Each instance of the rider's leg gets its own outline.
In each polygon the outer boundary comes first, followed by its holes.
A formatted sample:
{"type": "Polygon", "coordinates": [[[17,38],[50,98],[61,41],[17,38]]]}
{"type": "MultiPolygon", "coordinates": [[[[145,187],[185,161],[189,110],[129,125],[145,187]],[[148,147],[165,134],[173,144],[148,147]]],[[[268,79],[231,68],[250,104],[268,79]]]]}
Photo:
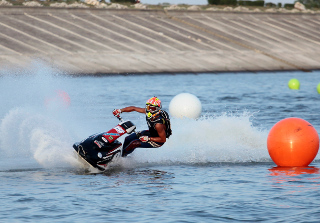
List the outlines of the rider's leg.
{"type": "Polygon", "coordinates": [[[138,138],[141,136],[150,136],[149,131],[147,130],[143,131],[139,132],[141,133],[134,133],[125,138],[122,155],[124,157],[133,152],[137,147],[146,148],[150,148],[159,147],[163,145],[153,142],[140,142],[142,141],[138,138]]]}

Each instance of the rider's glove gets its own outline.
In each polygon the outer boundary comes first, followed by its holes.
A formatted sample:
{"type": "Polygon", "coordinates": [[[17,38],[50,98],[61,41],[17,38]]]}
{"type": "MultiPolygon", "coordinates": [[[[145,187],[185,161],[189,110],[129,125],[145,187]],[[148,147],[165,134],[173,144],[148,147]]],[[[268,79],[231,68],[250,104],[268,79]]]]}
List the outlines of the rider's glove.
{"type": "Polygon", "coordinates": [[[148,136],[142,136],[138,138],[141,140],[139,141],[146,142],[150,141],[150,140],[148,136]]]}
{"type": "Polygon", "coordinates": [[[121,113],[122,112],[121,109],[114,109],[113,112],[112,112],[114,116],[118,117],[121,113]]]}

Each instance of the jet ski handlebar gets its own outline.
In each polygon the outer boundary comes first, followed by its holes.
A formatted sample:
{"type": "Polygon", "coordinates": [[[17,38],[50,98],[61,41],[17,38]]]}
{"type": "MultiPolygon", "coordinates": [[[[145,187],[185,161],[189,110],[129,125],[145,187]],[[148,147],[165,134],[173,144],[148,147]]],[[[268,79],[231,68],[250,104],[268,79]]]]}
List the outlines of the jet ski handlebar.
{"type": "Polygon", "coordinates": [[[123,122],[123,120],[121,116],[119,114],[118,116],[114,116],[119,119],[120,122],[123,122]]]}

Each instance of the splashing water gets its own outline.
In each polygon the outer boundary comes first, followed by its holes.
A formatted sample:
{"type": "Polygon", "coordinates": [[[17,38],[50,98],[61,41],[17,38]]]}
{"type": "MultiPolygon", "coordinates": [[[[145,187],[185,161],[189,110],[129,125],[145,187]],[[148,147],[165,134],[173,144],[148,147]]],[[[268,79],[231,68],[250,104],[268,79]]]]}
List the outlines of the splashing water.
{"type": "Polygon", "coordinates": [[[9,158],[18,157],[28,159],[32,157],[43,167],[49,167],[66,166],[66,164],[75,164],[75,157],[70,149],[70,144],[72,141],[67,129],[60,123],[58,121],[52,120],[36,112],[29,109],[18,108],[10,111],[8,113],[2,120],[0,128],[1,136],[1,149],[9,158]]]}
{"type": "Polygon", "coordinates": [[[217,117],[205,117],[198,120],[188,119],[172,119],[173,134],[164,146],[158,149],[137,149],[134,154],[134,158],[140,162],[171,163],[190,163],[231,162],[255,162],[270,161],[266,146],[267,132],[253,127],[250,121],[251,114],[245,113],[237,116],[224,114],[217,117]]]}
{"type": "Polygon", "coordinates": [[[10,159],[10,162],[6,163],[6,168],[18,167],[23,168],[24,160],[27,164],[33,159],[37,163],[44,167],[73,166],[77,165],[76,156],[70,148],[70,144],[72,145],[73,140],[69,133],[69,129],[63,124],[63,120],[67,118],[69,112],[64,108],[66,107],[62,97],[56,97],[62,92],[55,90],[64,87],[62,80],[58,78],[59,72],[41,64],[34,64],[34,66],[22,73],[15,73],[1,77],[1,88],[2,93],[0,97],[5,104],[0,111],[1,118],[0,129],[0,148],[3,156],[6,160],[10,159]]]}
{"type": "MultiPolygon", "coordinates": [[[[74,86],[75,78],[63,76],[57,71],[46,66],[39,64],[31,71],[26,71],[25,74],[3,76],[0,83],[2,91],[0,98],[5,104],[0,110],[1,119],[0,128],[0,147],[5,159],[9,159],[6,165],[9,169],[11,164],[16,167],[17,163],[23,168],[21,159],[29,161],[46,168],[59,167],[79,167],[80,163],[72,147],[73,143],[95,133],[88,130],[98,128],[101,120],[88,124],[83,117],[79,116],[79,111],[83,112],[85,117],[89,117],[94,120],[97,108],[93,106],[80,106],[80,110],[75,107],[71,99],[79,104],[84,100],[90,101],[91,104],[102,104],[100,97],[95,97],[102,92],[91,91],[95,93],[85,100],[78,92],[87,89],[74,86]],[[87,129],[77,127],[80,125],[85,126],[87,129]],[[63,91],[63,97],[59,97],[63,91]]],[[[226,114],[202,117],[198,120],[188,119],[179,119],[171,118],[173,134],[163,147],[155,149],[138,148],[128,159],[121,159],[121,166],[135,166],[153,163],[162,164],[182,163],[187,164],[199,164],[215,162],[257,162],[270,161],[266,146],[267,132],[252,126],[251,113],[245,112],[237,115],[230,115],[226,114]]],[[[115,125],[114,119],[112,124],[103,125],[103,129],[107,131],[115,125]]],[[[137,124],[145,125],[145,120],[131,120],[137,124]]],[[[78,83],[85,83],[88,79],[79,78],[78,83]]],[[[119,94],[119,100],[125,100],[126,95],[119,94]]],[[[165,100],[170,101],[170,97],[165,100]]],[[[119,140],[123,142],[124,138],[119,140]]]]}
{"type": "MultiPolygon", "coordinates": [[[[162,164],[179,163],[195,164],[199,163],[224,162],[260,162],[269,160],[266,145],[267,133],[252,127],[248,114],[242,116],[232,117],[225,115],[218,117],[209,117],[198,120],[184,119],[172,119],[172,125],[174,133],[162,148],[152,149],[137,148],[132,155],[135,164],[152,163],[162,164]]],[[[18,108],[10,111],[3,119],[1,123],[1,147],[8,157],[23,156],[27,158],[33,157],[42,167],[80,166],[71,146],[74,141],[70,134],[73,130],[64,125],[57,120],[52,120],[38,113],[33,112],[26,109],[18,108]]],[[[125,162],[121,163],[126,166],[125,162]]]]}

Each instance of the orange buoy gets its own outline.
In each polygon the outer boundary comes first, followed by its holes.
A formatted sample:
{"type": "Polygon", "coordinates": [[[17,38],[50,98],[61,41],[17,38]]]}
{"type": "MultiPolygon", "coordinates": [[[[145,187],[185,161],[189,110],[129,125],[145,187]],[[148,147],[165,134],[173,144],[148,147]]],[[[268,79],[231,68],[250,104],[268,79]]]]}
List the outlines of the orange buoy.
{"type": "Polygon", "coordinates": [[[267,146],[269,154],[271,158],[278,166],[285,167],[291,166],[302,167],[308,166],[312,162],[316,156],[318,152],[319,148],[319,137],[317,132],[313,126],[308,122],[302,119],[298,118],[287,118],[280,121],[273,126],[270,131],[267,140],[267,146]]]}
{"type": "Polygon", "coordinates": [[[59,97],[62,102],[62,104],[66,107],[70,106],[71,102],[70,98],[67,92],[66,92],[62,90],[57,90],[56,92],[58,97],[59,97]]]}
{"type": "Polygon", "coordinates": [[[59,89],[55,91],[55,92],[51,97],[47,97],[45,100],[45,106],[48,108],[67,108],[70,106],[71,102],[71,100],[67,92],[59,89]]]}

